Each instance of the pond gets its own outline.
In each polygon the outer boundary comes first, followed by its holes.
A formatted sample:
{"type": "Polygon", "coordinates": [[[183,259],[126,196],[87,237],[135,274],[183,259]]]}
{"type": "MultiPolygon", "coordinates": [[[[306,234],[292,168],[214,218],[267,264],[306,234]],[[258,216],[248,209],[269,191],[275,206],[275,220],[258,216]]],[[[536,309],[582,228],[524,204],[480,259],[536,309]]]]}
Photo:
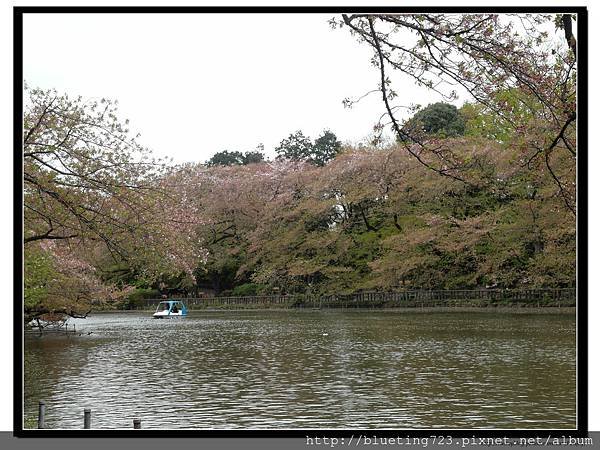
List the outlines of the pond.
{"type": "Polygon", "coordinates": [[[143,429],[279,429],[352,428],[375,429],[427,428],[576,428],[576,338],[575,314],[498,312],[342,311],[272,311],[192,311],[188,317],[168,320],[153,320],[149,312],[96,313],[87,319],[68,322],[76,325],[77,334],[26,336],[24,359],[25,418],[36,419],[38,400],[46,401],[46,427],[75,429],[83,427],[83,408],[92,409],[92,429],[132,428],[132,418],[141,418],[143,429]]]}

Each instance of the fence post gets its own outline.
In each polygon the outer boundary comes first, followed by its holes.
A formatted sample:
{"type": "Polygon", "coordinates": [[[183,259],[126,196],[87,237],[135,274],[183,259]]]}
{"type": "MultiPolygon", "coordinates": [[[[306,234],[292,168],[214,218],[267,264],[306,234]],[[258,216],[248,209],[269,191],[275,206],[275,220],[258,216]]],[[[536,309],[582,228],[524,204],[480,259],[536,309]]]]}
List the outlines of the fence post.
{"type": "Polygon", "coordinates": [[[38,418],[38,424],[37,428],[42,430],[45,426],[45,402],[43,401],[39,401],[38,418]]]}
{"type": "Polygon", "coordinates": [[[86,408],[85,410],[84,408],[84,429],[90,429],[91,427],[91,409],[86,408]]]}
{"type": "Polygon", "coordinates": [[[133,421],[133,428],[136,429],[141,429],[141,419],[137,418],[134,418],[133,421]]]}

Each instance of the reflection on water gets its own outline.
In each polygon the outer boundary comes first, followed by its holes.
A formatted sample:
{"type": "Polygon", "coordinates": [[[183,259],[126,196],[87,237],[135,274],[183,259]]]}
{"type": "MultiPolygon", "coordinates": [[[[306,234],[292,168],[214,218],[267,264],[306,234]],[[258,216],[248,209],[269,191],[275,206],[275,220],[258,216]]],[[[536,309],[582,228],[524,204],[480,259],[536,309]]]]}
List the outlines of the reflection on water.
{"type": "Polygon", "coordinates": [[[575,428],[575,315],[476,313],[454,313],[305,311],[193,312],[186,319],[154,320],[146,313],[106,313],[73,322],[82,336],[27,336],[25,350],[25,416],[36,418],[38,399],[46,402],[48,428],[82,428],[84,407],[93,409],[92,428],[131,428],[134,416],[142,419],[142,428],[278,429],[303,428],[575,428]]]}

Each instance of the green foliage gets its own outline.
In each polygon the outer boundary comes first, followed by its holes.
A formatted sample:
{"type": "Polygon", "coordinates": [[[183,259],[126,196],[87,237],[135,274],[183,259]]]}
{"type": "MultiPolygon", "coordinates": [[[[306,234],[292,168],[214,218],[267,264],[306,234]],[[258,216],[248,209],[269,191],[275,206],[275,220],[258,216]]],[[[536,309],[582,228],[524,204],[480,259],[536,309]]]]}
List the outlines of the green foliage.
{"type": "Polygon", "coordinates": [[[434,135],[438,137],[453,137],[460,136],[465,134],[465,120],[456,107],[447,103],[439,102],[430,105],[419,111],[409,120],[405,126],[405,130],[411,135],[415,133],[423,132],[429,135],[434,135]]]}
{"type": "Polygon", "coordinates": [[[206,163],[209,166],[215,166],[220,165],[224,166],[235,165],[243,165],[244,157],[242,153],[238,151],[231,151],[225,150],[220,152],[215,153],[206,163]]]}
{"type": "Polygon", "coordinates": [[[260,151],[250,151],[245,153],[243,157],[243,165],[251,164],[260,163],[265,161],[264,156],[264,154],[260,151]]]}
{"type": "Polygon", "coordinates": [[[41,304],[47,299],[49,287],[57,275],[53,265],[52,259],[40,249],[36,247],[27,249],[24,253],[24,304],[26,308],[32,309],[41,304]]]}
{"type": "Polygon", "coordinates": [[[288,138],[283,139],[275,149],[275,150],[279,157],[295,161],[309,160],[313,151],[313,144],[309,137],[304,136],[303,132],[299,130],[294,133],[290,134],[288,138]]]}
{"type": "Polygon", "coordinates": [[[244,165],[263,162],[264,160],[264,154],[260,151],[249,151],[244,153],[237,151],[231,151],[226,150],[215,153],[205,164],[210,167],[219,166],[244,165]]]}
{"type": "Polygon", "coordinates": [[[328,130],[324,130],[322,134],[314,141],[313,152],[309,160],[311,162],[318,166],[324,166],[329,161],[333,159],[341,150],[342,145],[334,133],[328,130]]]}
{"type": "Polygon", "coordinates": [[[493,94],[494,101],[502,105],[505,111],[505,114],[500,115],[481,104],[473,103],[466,103],[461,107],[459,111],[465,122],[465,127],[464,134],[470,136],[477,136],[503,143],[509,142],[515,136],[514,123],[515,120],[522,124],[527,124],[532,123],[540,112],[542,106],[537,98],[526,94],[519,90],[515,89],[499,90],[493,94]]]}
{"type": "Polygon", "coordinates": [[[120,305],[120,309],[135,309],[143,307],[145,303],[144,302],[145,299],[160,298],[160,292],[155,289],[142,289],[138,288],[130,294],[127,297],[120,305]]]}
{"type": "Polygon", "coordinates": [[[275,148],[279,158],[283,158],[294,161],[306,161],[317,166],[324,166],[329,161],[333,159],[341,150],[342,145],[334,133],[329,130],[324,130],[320,136],[313,143],[310,138],[304,135],[302,131],[298,130],[287,138],[281,141],[278,147],[275,148]]]}
{"type": "Polygon", "coordinates": [[[240,267],[240,262],[237,257],[224,254],[214,254],[203,265],[194,271],[194,276],[197,287],[209,287],[219,293],[226,290],[231,290],[236,284],[237,273],[240,267]]]}
{"type": "Polygon", "coordinates": [[[265,289],[264,285],[252,283],[246,283],[237,286],[231,291],[231,295],[236,296],[254,296],[258,295],[265,289]]]}

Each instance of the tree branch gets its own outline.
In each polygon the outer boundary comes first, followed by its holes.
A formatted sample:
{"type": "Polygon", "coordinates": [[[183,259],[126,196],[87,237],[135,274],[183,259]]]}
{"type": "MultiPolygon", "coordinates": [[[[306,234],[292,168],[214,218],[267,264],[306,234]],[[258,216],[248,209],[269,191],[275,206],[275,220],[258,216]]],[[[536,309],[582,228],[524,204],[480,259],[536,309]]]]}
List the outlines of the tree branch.
{"type": "Polygon", "coordinates": [[[576,61],[577,56],[576,45],[576,40],[573,34],[572,23],[572,18],[570,14],[562,14],[562,21],[565,37],[566,40],[570,48],[576,61]]]}

